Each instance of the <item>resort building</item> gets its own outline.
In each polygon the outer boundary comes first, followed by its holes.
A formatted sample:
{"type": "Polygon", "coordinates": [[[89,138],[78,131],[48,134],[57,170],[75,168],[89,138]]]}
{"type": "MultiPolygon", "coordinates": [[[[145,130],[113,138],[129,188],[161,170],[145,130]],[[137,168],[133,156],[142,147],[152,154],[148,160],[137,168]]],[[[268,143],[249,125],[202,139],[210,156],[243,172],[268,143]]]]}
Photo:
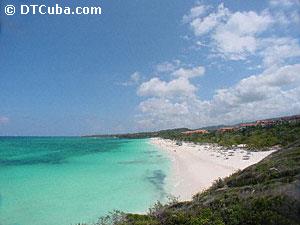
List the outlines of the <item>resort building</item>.
{"type": "Polygon", "coordinates": [[[275,125],[276,123],[276,121],[272,120],[259,120],[255,123],[259,126],[263,126],[263,127],[275,125]]]}
{"type": "Polygon", "coordinates": [[[262,126],[269,126],[274,125],[279,123],[290,122],[288,123],[295,122],[299,122],[300,120],[300,115],[292,115],[294,116],[289,116],[277,118],[272,119],[260,120],[256,121],[256,124],[262,126]]]}
{"type": "Polygon", "coordinates": [[[249,127],[253,127],[257,126],[257,123],[242,123],[244,124],[240,124],[241,129],[242,128],[249,127]]]}
{"type": "Polygon", "coordinates": [[[193,134],[203,134],[210,133],[206,130],[201,129],[197,130],[193,130],[191,131],[182,132],[182,134],[192,135],[193,134]]]}
{"type": "Polygon", "coordinates": [[[286,122],[284,121],[293,122],[299,122],[300,120],[300,115],[296,115],[292,116],[289,116],[280,118],[281,121],[286,122]]]}
{"type": "Polygon", "coordinates": [[[237,128],[235,127],[222,127],[224,128],[220,128],[219,127],[218,132],[224,133],[225,132],[229,132],[237,130],[237,128]]]}

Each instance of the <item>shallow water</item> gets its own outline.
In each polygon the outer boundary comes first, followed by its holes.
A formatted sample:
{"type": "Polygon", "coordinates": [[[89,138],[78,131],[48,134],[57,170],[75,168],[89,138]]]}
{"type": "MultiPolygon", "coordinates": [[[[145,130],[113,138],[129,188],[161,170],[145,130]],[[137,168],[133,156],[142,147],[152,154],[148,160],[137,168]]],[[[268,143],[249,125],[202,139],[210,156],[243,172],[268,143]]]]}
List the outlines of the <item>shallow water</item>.
{"type": "Polygon", "coordinates": [[[68,225],[80,222],[95,222],[97,218],[114,209],[133,212],[140,212],[145,211],[158,200],[162,200],[166,197],[165,186],[165,179],[169,166],[169,161],[164,154],[148,143],[148,140],[105,139],[52,137],[0,137],[0,225],[68,225]]]}

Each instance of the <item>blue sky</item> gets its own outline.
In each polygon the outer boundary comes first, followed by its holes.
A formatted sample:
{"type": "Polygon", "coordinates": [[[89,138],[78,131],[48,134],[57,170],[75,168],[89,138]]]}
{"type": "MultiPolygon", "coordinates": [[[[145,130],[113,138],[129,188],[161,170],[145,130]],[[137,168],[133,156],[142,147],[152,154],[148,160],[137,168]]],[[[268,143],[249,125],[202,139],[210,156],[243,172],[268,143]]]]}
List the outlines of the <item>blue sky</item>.
{"type": "MultiPolygon", "coordinates": [[[[0,135],[76,135],[98,133],[115,133],[181,127],[197,128],[203,126],[237,122],[276,116],[300,113],[300,49],[299,12],[300,6],[298,1],[196,1],[123,1],[104,1],[86,1],[76,5],[67,1],[58,1],[63,6],[102,6],[102,15],[74,15],[70,16],[20,15],[6,16],[1,10],[0,57],[0,135]]],[[[30,1],[4,0],[1,7],[10,4],[17,5],[34,3],[30,1]]],[[[53,5],[56,1],[42,1],[47,5],[53,5]]]]}

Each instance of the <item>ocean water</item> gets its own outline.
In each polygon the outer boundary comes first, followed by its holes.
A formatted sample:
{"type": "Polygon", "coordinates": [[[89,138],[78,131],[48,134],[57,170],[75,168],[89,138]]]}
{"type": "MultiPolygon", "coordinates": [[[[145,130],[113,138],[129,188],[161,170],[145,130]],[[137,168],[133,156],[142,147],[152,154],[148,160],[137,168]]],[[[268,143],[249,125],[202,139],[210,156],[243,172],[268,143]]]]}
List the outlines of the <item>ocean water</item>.
{"type": "Polygon", "coordinates": [[[166,197],[166,189],[165,178],[169,170],[169,160],[163,153],[148,143],[147,139],[138,140],[67,137],[0,137],[0,225],[69,225],[81,222],[96,222],[99,217],[113,210],[121,210],[129,212],[141,212],[145,211],[158,200],[164,201],[166,197]]]}

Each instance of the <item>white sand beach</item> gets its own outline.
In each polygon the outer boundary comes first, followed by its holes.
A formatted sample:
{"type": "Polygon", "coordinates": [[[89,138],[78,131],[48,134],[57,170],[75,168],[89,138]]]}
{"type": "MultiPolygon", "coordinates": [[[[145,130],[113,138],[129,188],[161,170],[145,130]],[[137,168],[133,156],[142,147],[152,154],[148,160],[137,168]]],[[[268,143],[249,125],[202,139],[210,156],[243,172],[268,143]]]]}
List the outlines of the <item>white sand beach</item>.
{"type": "Polygon", "coordinates": [[[276,150],[257,152],[249,151],[243,147],[230,149],[229,150],[213,144],[204,144],[198,145],[191,143],[185,143],[183,142],[181,146],[176,145],[176,142],[169,140],[158,138],[151,138],[150,143],[155,145],[160,149],[167,152],[172,161],[171,174],[167,179],[168,187],[170,194],[179,198],[179,200],[191,200],[193,195],[210,187],[214,181],[220,177],[221,178],[227,177],[236,171],[247,167],[258,162],[276,150]]]}

